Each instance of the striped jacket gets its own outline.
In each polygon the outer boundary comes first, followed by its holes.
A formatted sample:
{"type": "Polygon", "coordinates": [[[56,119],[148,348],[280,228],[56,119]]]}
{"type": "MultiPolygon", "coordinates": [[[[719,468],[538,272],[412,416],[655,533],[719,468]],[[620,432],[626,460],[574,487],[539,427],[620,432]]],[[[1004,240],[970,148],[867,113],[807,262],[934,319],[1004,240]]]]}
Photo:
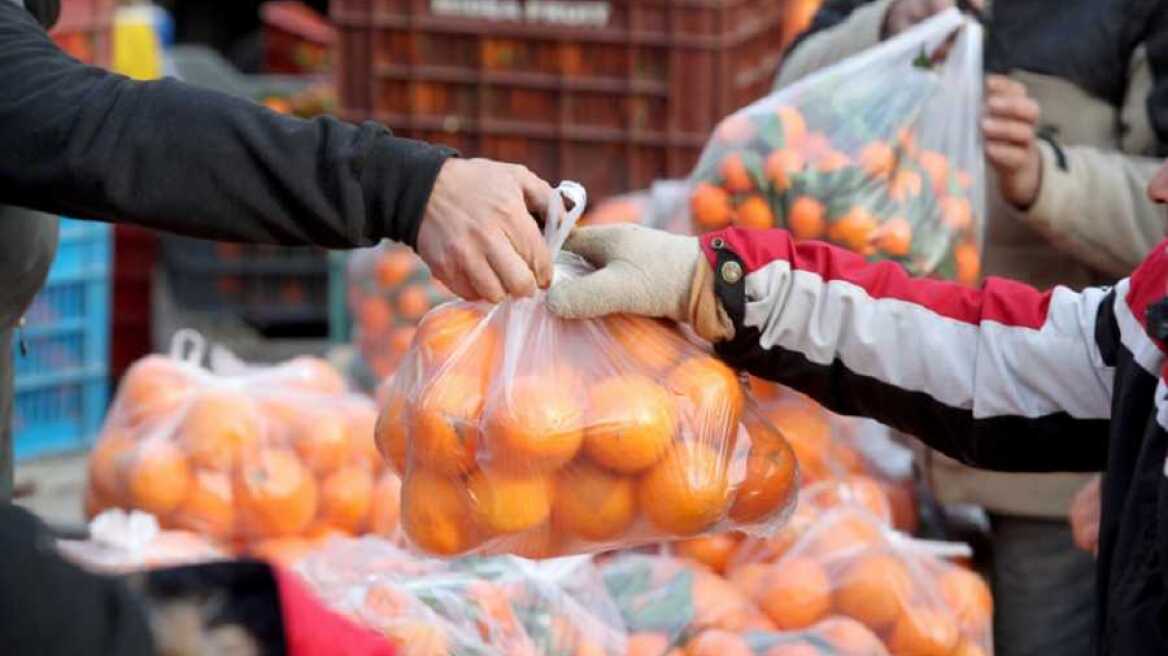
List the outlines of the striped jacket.
{"type": "Polygon", "coordinates": [[[870,417],[917,436],[934,448],[975,467],[1013,472],[1106,471],[1098,562],[1099,654],[1168,654],[1168,388],[1165,384],[1164,343],[1152,337],[1168,326],[1168,315],[1149,329],[1147,317],[1168,294],[1168,241],[1162,242],[1132,275],[1111,288],[1089,288],[1077,293],[1061,287],[1044,293],[1014,281],[991,278],[978,290],[936,280],[911,279],[894,263],[870,265],[857,255],[817,242],[794,243],[786,232],[728,229],[703,236],[702,247],[715,272],[715,289],[736,330],[735,338],[718,346],[718,354],[731,364],[764,378],[781,381],[809,394],[836,412],[870,417]]]}

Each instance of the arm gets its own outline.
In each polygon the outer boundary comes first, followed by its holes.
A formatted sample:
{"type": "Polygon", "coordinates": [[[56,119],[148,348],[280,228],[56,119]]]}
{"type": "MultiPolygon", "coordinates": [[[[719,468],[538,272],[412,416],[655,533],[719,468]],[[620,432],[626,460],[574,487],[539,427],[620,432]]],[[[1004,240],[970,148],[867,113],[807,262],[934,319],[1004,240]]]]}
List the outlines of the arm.
{"type": "Polygon", "coordinates": [[[430,191],[450,150],[393,137],[386,129],[372,124],[357,127],[329,118],[305,121],[276,114],[245,101],[189,87],[172,80],[142,83],[77,63],[59,50],[30,15],[14,3],[0,3],[0,197],[6,203],[86,218],[121,220],[197,237],[342,247],[372,244],[386,237],[414,245],[430,191]]]}
{"type": "Polygon", "coordinates": [[[881,41],[885,17],[893,0],[829,0],[816,14],[810,27],[794,42],[785,55],[774,88],[785,87],[809,74],[838,62],[875,45],[881,41]]]}

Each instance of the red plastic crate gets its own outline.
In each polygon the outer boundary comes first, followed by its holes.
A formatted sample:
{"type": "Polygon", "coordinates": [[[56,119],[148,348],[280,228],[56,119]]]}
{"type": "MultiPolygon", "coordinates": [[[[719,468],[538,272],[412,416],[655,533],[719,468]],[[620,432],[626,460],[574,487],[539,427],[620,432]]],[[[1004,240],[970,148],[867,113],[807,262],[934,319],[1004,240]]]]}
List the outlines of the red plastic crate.
{"type": "Polygon", "coordinates": [[[109,66],[112,61],[112,44],[113,22],[116,5],[115,0],[62,0],[60,18],[50,34],[56,43],[73,57],[85,63],[98,66],[109,66]]]}
{"type": "Polygon", "coordinates": [[[331,25],[311,8],[301,2],[281,0],[263,3],[260,10],[263,32],[265,72],[277,74],[323,74],[331,71],[332,48],[335,41],[335,33],[331,25]]]}
{"type": "Polygon", "coordinates": [[[446,143],[470,154],[521,162],[552,181],[567,177],[584,183],[595,199],[647,185],[655,179],[688,175],[712,129],[722,117],[764,95],[771,85],[781,57],[786,4],[783,0],[635,0],[538,2],[534,0],[335,0],[331,14],[338,29],[337,78],[342,112],[351,120],[375,119],[402,135],[446,143]]]}
{"type": "Polygon", "coordinates": [[[115,231],[113,305],[113,328],[111,344],[111,375],[117,380],[133,362],[151,352],[153,347],[151,329],[153,272],[158,261],[159,241],[157,233],[135,226],[117,225],[115,231]]]}

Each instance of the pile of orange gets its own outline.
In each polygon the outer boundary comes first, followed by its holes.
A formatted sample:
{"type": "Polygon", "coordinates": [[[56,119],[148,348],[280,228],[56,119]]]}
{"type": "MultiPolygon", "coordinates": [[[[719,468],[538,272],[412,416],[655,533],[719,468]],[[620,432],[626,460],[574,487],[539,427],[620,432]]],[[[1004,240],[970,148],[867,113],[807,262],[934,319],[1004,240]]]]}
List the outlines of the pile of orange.
{"type": "Polygon", "coordinates": [[[980,278],[979,236],[982,219],[974,213],[976,189],[970,174],[942,152],[922,147],[910,126],[890,135],[879,132],[887,126],[868,126],[862,118],[837,114],[837,103],[823,101],[821,111],[805,114],[793,105],[757,104],[723,120],[693,174],[690,204],[692,228],[700,233],[731,226],[759,229],[782,227],[798,239],[826,240],[874,260],[893,260],[915,275],[928,275],[973,284],[980,278]]]}
{"type": "Polygon", "coordinates": [[[673,327],[653,320],[620,316],[589,323],[556,320],[533,300],[490,308],[464,303],[447,304],[427,315],[397,375],[380,394],[381,413],[376,432],[379,449],[402,475],[402,525],[414,544],[425,551],[446,556],[467,553],[514,553],[534,557],[583,552],[779,522],[795,491],[795,459],[783,436],[749,411],[735,372],[691,343],[673,327]]]}
{"type": "Polygon", "coordinates": [[[452,294],[439,282],[432,278],[426,265],[408,247],[387,242],[375,248],[354,253],[349,261],[348,301],[351,314],[355,320],[354,337],[363,361],[371,374],[379,381],[391,375],[411,343],[419,321],[430,309],[452,298],[452,294]]]}
{"type": "Polygon", "coordinates": [[[313,358],[298,358],[281,365],[232,377],[218,376],[191,364],[152,355],[136,363],[125,375],[100,437],[90,455],[86,507],[90,517],[107,508],[139,509],[155,515],[163,527],[195,531],[235,548],[251,542],[258,554],[279,558],[306,551],[314,539],[338,533],[394,533],[398,523],[400,479],[385,467],[372,439],[376,413],[370,400],[347,394],[343,378],[329,363],[313,358]]]}
{"type": "Polygon", "coordinates": [[[589,210],[580,220],[580,225],[606,225],[631,223],[632,224],[643,224],[648,210],[646,206],[648,200],[638,195],[633,195],[619,196],[604,201],[589,210]]]}

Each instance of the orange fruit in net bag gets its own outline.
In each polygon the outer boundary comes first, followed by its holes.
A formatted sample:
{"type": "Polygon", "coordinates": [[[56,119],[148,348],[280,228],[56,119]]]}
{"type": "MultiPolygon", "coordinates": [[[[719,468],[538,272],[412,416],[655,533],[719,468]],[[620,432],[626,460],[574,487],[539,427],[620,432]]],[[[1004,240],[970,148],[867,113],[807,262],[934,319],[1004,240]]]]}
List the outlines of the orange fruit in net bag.
{"type": "Polygon", "coordinates": [[[718,574],[724,574],[731,557],[741,540],[741,536],[731,533],[720,534],[697,537],[675,543],[674,550],[680,556],[702,564],[718,574]]]}
{"type": "Polygon", "coordinates": [[[690,201],[694,221],[700,231],[707,231],[714,230],[728,226],[733,218],[733,209],[731,205],[729,194],[723,188],[707,183],[699,183],[693,190],[690,201]]]}
{"type": "Polygon", "coordinates": [[[809,403],[799,402],[783,402],[771,409],[768,414],[769,420],[782,434],[794,452],[804,478],[805,483],[830,476],[835,473],[830,465],[831,437],[831,429],[823,410],[809,403]]]}
{"type": "Polygon", "coordinates": [[[258,446],[265,435],[265,419],[256,403],[249,397],[236,390],[205,390],[192,400],[177,430],[178,441],[190,456],[192,462],[198,466],[227,472],[237,463],[242,454],[258,446]]]}
{"type": "Polygon", "coordinates": [[[972,225],[973,221],[972,207],[968,199],[955,196],[944,196],[939,201],[942,218],[946,225],[953,230],[961,231],[969,229],[972,225]]]}
{"type": "Polygon", "coordinates": [[[745,200],[738,206],[734,222],[736,226],[752,229],[768,229],[774,227],[775,217],[768,202],[764,198],[757,196],[751,196],[745,200]]]}
{"type": "Polygon", "coordinates": [[[398,651],[405,656],[448,656],[453,653],[450,648],[450,641],[444,629],[440,626],[424,619],[418,618],[398,618],[389,625],[383,632],[398,651]]]}
{"type": "Polygon", "coordinates": [[[800,640],[796,640],[779,644],[773,646],[764,653],[764,656],[820,656],[819,649],[804,641],[800,640]]]}
{"type": "Polygon", "coordinates": [[[194,474],[187,496],[174,511],[172,523],[175,527],[193,531],[222,540],[231,538],[235,528],[235,509],[230,477],[226,473],[212,470],[198,470],[194,474]]]}
{"type": "Polygon", "coordinates": [[[524,558],[535,560],[551,558],[561,554],[560,540],[556,530],[552,526],[551,522],[547,522],[536,527],[520,533],[509,535],[503,548],[508,553],[524,558]]]}
{"type": "Polygon", "coordinates": [[[957,281],[967,285],[974,285],[981,276],[981,259],[979,251],[975,245],[968,243],[956,245],[954,255],[956,266],[956,273],[957,281]]]}
{"type": "Polygon", "coordinates": [[[160,355],[150,355],[133,364],[125,374],[118,389],[117,400],[117,411],[127,413],[128,419],[132,422],[169,415],[177,410],[194,388],[195,376],[174,360],[160,355]]]}
{"type": "Polygon", "coordinates": [[[407,428],[412,419],[408,411],[407,398],[395,388],[387,387],[383,395],[383,401],[374,432],[374,440],[381,457],[390,464],[397,473],[404,474],[406,470],[407,442],[407,428]]]}
{"type": "Polygon", "coordinates": [[[455,369],[442,374],[424,390],[412,413],[410,456],[418,463],[438,473],[453,475],[467,472],[475,467],[475,459],[481,438],[479,424],[484,403],[485,381],[479,377],[466,375],[455,369]]]}
{"type": "Polygon", "coordinates": [[[385,251],[377,260],[374,266],[374,277],[378,285],[385,290],[393,290],[412,277],[415,271],[420,269],[424,266],[419,258],[407,249],[403,248],[393,248],[385,251]]]}
{"type": "Polygon", "coordinates": [[[369,520],[369,532],[384,537],[393,537],[399,524],[401,503],[401,480],[394,472],[385,471],[379,477],[373,490],[369,520]]]}
{"type": "Polygon", "coordinates": [[[754,190],[754,184],[750,174],[740,155],[736,153],[731,153],[722,160],[720,167],[720,174],[723,180],[723,186],[729,193],[746,193],[754,190]]]}
{"type": "Polygon", "coordinates": [[[816,486],[815,504],[819,507],[825,509],[842,505],[849,505],[866,511],[883,521],[889,520],[891,516],[889,501],[881,485],[874,479],[866,475],[852,474],[843,479],[823,482],[816,486]]]}
{"type": "Polygon", "coordinates": [[[850,513],[834,518],[831,522],[818,526],[811,527],[808,551],[818,557],[838,556],[842,553],[852,553],[879,546],[882,538],[881,529],[869,518],[850,513]]]}
{"type": "Polygon", "coordinates": [[[791,186],[791,177],[796,173],[802,170],[805,164],[802,155],[798,152],[789,148],[781,148],[773,151],[769,154],[764,165],[764,172],[767,179],[780,191],[784,191],[791,186]]]}
{"type": "Polygon", "coordinates": [[[703,567],[686,567],[692,575],[692,586],[693,618],[690,627],[717,629],[739,633],[755,630],[774,630],[774,626],[754,602],[726,580],[703,567]]]}
{"type": "Polygon", "coordinates": [[[875,231],[875,245],[883,253],[896,257],[905,257],[910,255],[912,239],[912,228],[908,221],[902,217],[894,217],[880,225],[875,231]]]}
{"type": "Polygon", "coordinates": [[[82,508],[84,515],[87,519],[92,519],[103,512],[115,507],[115,503],[100,492],[91,486],[86,488],[83,498],[82,508]]]}
{"type": "Polygon", "coordinates": [[[605,470],[586,462],[578,462],[565,467],[556,474],[553,510],[553,523],[557,529],[590,541],[611,540],[624,534],[636,518],[637,504],[634,480],[605,470]]]}
{"type": "Polygon", "coordinates": [[[379,471],[384,465],[375,440],[375,428],[377,420],[377,413],[373,406],[363,401],[346,403],[343,411],[346,422],[346,436],[348,444],[348,450],[354,459],[365,464],[373,471],[379,471]]]}
{"type": "Polygon", "coordinates": [[[784,138],[784,145],[788,147],[799,146],[804,140],[807,135],[807,126],[803,116],[798,109],[788,106],[780,106],[775,110],[780,120],[784,138]]]}
{"type": "Polygon", "coordinates": [[[921,175],[915,171],[907,169],[898,169],[893,175],[889,190],[890,197],[893,201],[900,202],[905,202],[920,196],[923,190],[923,181],[921,175]]]}
{"type": "Polygon", "coordinates": [[[756,131],[750,119],[745,114],[734,114],[722,120],[717,127],[715,131],[715,137],[719,140],[731,143],[741,143],[746,141],[753,137],[756,131]]]}
{"type": "MultiPolygon", "coordinates": [[[[417,332],[417,327],[413,325],[401,326],[391,329],[389,333],[388,344],[391,358],[391,362],[396,363],[399,358],[408,351],[413,342],[417,332]]],[[[387,369],[387,373],[391,373],[387,369]]]]}
{"type": "Polygon", "coordinates": [[[375,296],[364,296],[358,301],[355,313],[357,323],[363,335],[374,336],[384,335],[393,325],[393,309],[385,299],[375,296]]]}
{"type": "Polygon", "coordinates": [[[353,457],[352,444],[349,435],[348,419],[340,409],[331,407],[308,407],[295,414],[288,428],[293,447],[303,463],[319,476],[338,469],[351,461],[353,457]]]}
{"type": "Polygon", "coordinates": [[[993,599],[989,587],[982,578],[975,573],[959,567],[954,567],[940,575],[939,584],[943,600],[955,614],[962,634],[980,636],[989,632],[993,613],[993,599]]]}
{"type": "Polygon", "coordinates": [[[975,642],[969,639],[963,639],[949,656],[988,656],[987,651],[975,642]]]}
{"type": "Polygon", "coordinates": [[[665,634],[654,632],[639,632],[628,635],[626,656],[665,656],[670,648],[670,640],[665,634]]]}
{"type": "Polygon", "coordinates": [[[823,638],[827,640],[840,656],[877,656],[888,653],[878,636],[861,623],[847,617],[839,616],[833,616],[817,625],[816,629],[823,638]]]}
{"type": "Polygon", "coordinates": [[[921,604],[905,607],[897,619],[887,642],[889,648],[892,653],[916,656],[949,656],[957,646],[960,638],[956,624],[948,611],[936,609],[921,604]]]}
{"type": "Polygon", "coordinates": [[[720,630],[707,630],[699,634],[687,643],[685,650],[686,656],[753,656],[753,652],[744,638],[732,632],[720,630]]]}
{"type": "Polygon", "coordinates": [[[797,239],[806,240],[822,238],[826,231],[826,210],[823,204],[816,199],[808,196],[800,196],[794,200],[790,208],[787,223],[792,235],[797,239]]]}
{"type": "Polygon", "coordinates": [[[730,503],[730,492],[727,472],[728,458],[723,454],[700,442],[685,442],[673,446],[663,459],[645,472],[640,481],[638,491],[641,510],[653,525],[671,536],[688,537],[707,530],[723,517],[730,503]]]}
{"type": "Polygon", "coordinates": [[[871,553],[863,555],[847,565],[840,575],[834,598],[836,609],[841,613],[859,621],[874,631],[881,631],[893,624],[910,603],[913,590],[913,581],[905,565],[896,557],[881,553],[871,553]]]}
{"type": "Polygon", "coordinates": [[[328,474],[320,481],[319,520],[327,525],[352,534],[357,534],[365,528],[372,507],[375,481],[372,473],[365,464],[345,466],[328,474]]]}
{"type": "Polygon", "coordinates": [[[787,501],[794,497],[796,478],[796,461],[794,452],[784,439],[772,428],[763,422],[753,422],[748,429],[751,442],[746,460],[745,477],[738,483],[733,504],[729,512],[730,518],[740,523],[758,522],[783,509],[787,501]]]}
{"type": "Polygon", "coordinates": [[[827,615],[831,607],[831,583],[822,566],[815,560],[806,557],[788,556],[773,566],[765,583],[759,605],[776,626],[784,630],[802,629],[817,622],[827,615]]]}
{"type": "Polygon", "coordinates": [[[666,387],[685,401],[682,405],[682,414],[690,418],[695,424],[696,439],[716,444],[725,436],[733,436],[736,432],[744,402],[744,395],[736,375],[733,370],[719,360],[709,356],[702,355],[688,358],[676,367],[666,379],[666,387]]]}
{"type": "Polygon", "coordinates": [[[854,252],[864,255],[869,255],[874,251],[873,238],[878,226],[877,222],[870,212],[859,206],[853,206],[846,214],[839,218],[828,227],[827,233],[828,239],[854,252]]]}
{"type": "Polygon", "coordinates": [[[318,487],[312,475],[291,450],[280,448],[265,448],[242,462],[234,479],[234,491],[241,526],[253,535],[269,537],[284,537],[303,532],[314,518],[318,504],[318,487]]]}
{"type": "Polygon", "coordinates": [[[884,178],[889,176],[894,170],[896,163],[896,157],[891,145],[881,141],[873,141],[863,147],[858,156],[860,167],[870,176],[877,178],[884,178]]]}
{"type": "Polygon", "coordinates": [[[673,328],[658,320],[626,315],[614,315],[604,319],[605,327],[622,349],[616,358],[628,357],[636,365],[656,373],[674,366],[681,356],[682,339],[673,328]]]}
{"type": "Polygon", "coordinates": [[[925,172],[929,179],[931,185],[937,194],[944,193],[947,186],[949,171],[949,163],[947,158],[942,154],[938,152],[929,150],[924,150],[919,153],[918,158],[918,162],[920,166],[925,172]]]}
{"type": "Polygon", "coordinates": [[[416,340],[424,365],[428,368],[440,367],[455,354],[473,349],[477,351],[494,349],[496,338],[492,327],[486,326],[476,331],[487,316],[486,312],[480,307],[464,302],[454,302],[442,306],[426,314],[419,325],[416,340]]]}
{"type": "Polygon", "coordinates": [[[327,361],[321,358],[312,356],[298,356],[278,366],[262,376],[262,380],[279,385],[286,385],[304,391],[333,395],[343,394],[347,389],[347,384],[341,373],[327,361]]]}
{"type": "Polygon", "coordinates": [[[648,377],[638,374],[625,374],[604,379],[593,385],[590,391],[588,425],[584,440],[584,452],[595,462],[616,472],[629,474],[642,471],[660,460],[677,435],[678,421],[675,402],[666,389],[648,377]]]}
{"type": "Polygon", "coordinates": [[[138,444],[131,434],[122,429],[114,428],[107,428],[91,451],[87,465],[89,485],[103,497],[115,505],[123,502],[126,497],[125,477],[136,451],[138,444]]]}
{"type": "Polygon", "coordinates": [[[471,475],[467,483],[472,515],[479,526],[492,534],[517,533],[540,525],[550,517],[554,485],[544,476],[539,474],[529,475],[518,475],[478,471],[471,475]]]}
{"type": "Polygon", "coordinates": [[[820,156],[816,162],[816,169],[822,173],[831,173],[839,171],[847,167],[852,163],[849,157],[845,154],[839,151],[830,148],[820,156]]]}
{"type": "Polygon", "coordinates": [[[248,546],[247,551],[252,557],[288,568],[294,567],[314,550],[315,546],[312,541],[299,537],[282,537],[278,538],[270,538],[257,541],[248,546]]]}
{"type": "Polygon", "coordinates": [[[501,386],[501,392],[492,402],[484,416],[484,465],[495,470],[521,472],[552,472],[572,460],[580,449],[584,439],[584,406],[577,394],[580,387],[574,374],[558,371],[546,376],[528,375],[514,379],[509,386],[501,386]]]}
{"type": "Polygon", "coordinates": [[[642,212],[641,205],[633,201],[621,199],[615,199],[604,202],[594,210],[590,211],[580,222],[583,225],[607,225],[631,223],[639,223],[642,212]]]}
{"type": "Polygon", "coordinates": [[[127,484],[129,499],[132,505],[162,518],[175,509],[187,495],[193,475],[191,467],[185,453],[172,443],[162,439],[152,439],[139,446],[129,466],[127,484]]]}
{"type": "Polygon", "coordinates": [[[479,540],[471,514],[470,498],[462,480],[417,468],[407,474],[402,483],[402,527],[413,542],[427,552],[439,555],[452,555],[464,552],[477,545],[479,540]]]}
{"type": "Polygon", "coordinates": [[[423,285],[416,284],[405,287],[399,294],[397,300],[397,310],[400,316],[411,321],[415,321],[422,317],[430,308],[430,295],[428,289],[423,285]]]}

